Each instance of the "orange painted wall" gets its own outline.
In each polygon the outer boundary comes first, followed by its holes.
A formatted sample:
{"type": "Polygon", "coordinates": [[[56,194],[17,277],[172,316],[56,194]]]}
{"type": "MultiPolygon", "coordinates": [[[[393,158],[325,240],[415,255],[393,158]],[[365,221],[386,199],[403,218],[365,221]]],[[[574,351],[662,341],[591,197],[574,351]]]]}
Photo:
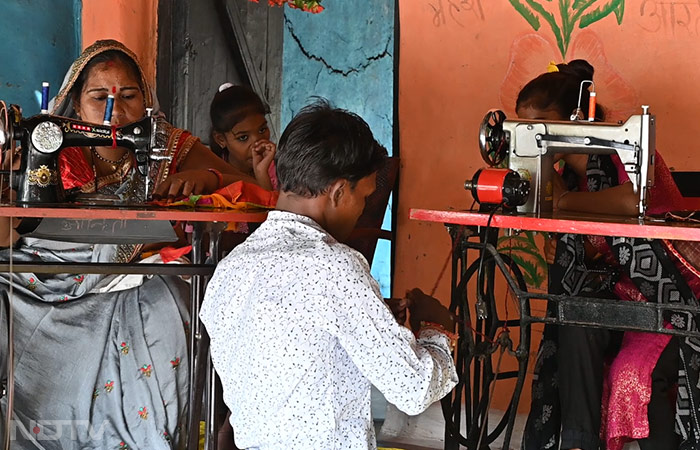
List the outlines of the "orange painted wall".
{"type": "Polygon", "coordinates": [[[83,0],[82,7],[82,45],[84,49],[96,40],[109,38],[119,40],[136,53],[150,82],[155,81],[157,46],[157,20],[158,0],[83,0]]]}
{"type": "MultiPolygon", "coordinates": [[[[462,189],[463,182],[483,166],[478,147],[478,127],[487,109],[498,108],[513,116],[516,93],[528,80],[545,71],[549,60],[560,62],[564,60],[556,45],[552,28],[540,17],[540,28],[536,32],[507,0],[399,0],[400,26],[399,107],[401,168],[396,249],[395,296],[416,285],[429,290],[434,284],[451,246],[443,225],[408,221],[408,208],[467,209],[472,203],[471,196],[462,189]]],[[[614,120],[638,111],[640,104],[649,104],[657,117],[657,146],[672,170],[700,170],[700,155],[696,155],[697,115],[699,111],[700,86],[697,82],[700,71],[700,4],[678,0],[627,0],[621,26],[612,14],[585,28],[574,26],[566,59],[587,58],[595,67],[599,103],[608,106],[614,120]]],[[[449,293],[449,271],[439,285],[437,296],[447,300],[449,293]]],[[[549,9],[558,8],[558,2],[536,1],[549,9]]],[[[521,410],[526,409],[529,399],[521,400],[521,410]]],[[[594,9],[610,2],[595,1],[594,9]]]]}

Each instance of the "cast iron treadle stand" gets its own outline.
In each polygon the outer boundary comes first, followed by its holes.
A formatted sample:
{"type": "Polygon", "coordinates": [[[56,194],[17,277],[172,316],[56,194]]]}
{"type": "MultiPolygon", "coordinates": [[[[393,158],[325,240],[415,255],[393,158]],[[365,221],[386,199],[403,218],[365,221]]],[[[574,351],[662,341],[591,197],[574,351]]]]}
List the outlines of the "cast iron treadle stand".
{"type": "Polygon", "coordinates": [[[659,333],[700,338],[700,331],[668,329],[664,325],[664,312],[685,311],[700,316],[700,307],[686,305],[633,302],[606,299],[527,292],[525,281],[516,263],[507,255],[496,251],[498,229],[446,224],[453,243],[451,299],[450,310],[458,316],[459,339],[455,359],[459,382],[450,395],[441,400],[446,423],[445,436],[445,450],[458,450],[463,446],[470,450],[485,450],[505,431],[502,450],[509,449],[519,401],[525,379],[530,349],[532,323],[539,323],[659,333]],[[491,383],[498,380],[517,377],[516,385],[509,405],[503,417],[492,431],[488,433],[488,416],[491,383]],[[494,287],[496,268],[504,278],[512,295],[518,299],[519,319],[505,321],[498,317],[494,287]],[[513,354],[518,362],[518,371],[495,373],[490,356],[500,348],[513,354]],[[531,316],[530,299],[553,301],[557,303],[557,316],[531,316]],[[472,321],[467,289],[467,284],[473,275],[478,275],[475,307],[476,320],[472,321]],[[514,352],[508,333],[500,333],[504,326],[511,328],[520,327],[520,342],[514,352]],[[467,253],[469,249],[478,251],[476,260],[468,265],[467,253]],[[461,435],[459,426],[464,422],[466,436],[461,435]],[[478,268],[483,254],[483,267],[480,274],[478,268]],[[477,237],[479,242],[469,241],[477,237]],[[476,332],[466,326],[471,326],[476,332]]]}
{"type": "Polygon", "coordinates": [[[526,284],[516,264],[506,254],[498,254],[495,248],[499,231],[496,227],[488,229],[471,226],[447,225],[453,244],[451,297],[450,310],[459,317],[458,328],[459,338],[455,360],[459,382],[450,395],[441,400],[446,423],[445,438],[445,450],[458,450],[461,445],[471,449],[488,449],[490,444],[506,429],[504,448],[508,448],[517,411],[518,402],[524,382],[528,361],[530,342],[530,326],[520,326],[521,322],[517,319],[505,321],[498,317],[495,298],[495,270],[496,266],[505,275],[509,287],[520,300],[520,309],[529,315],[529,302],[516,294],[526,291],[526,284]],[[517,377],[516,387],[508,408],[503,417],[490,434],[483,428],[488,427],[488,411],[490,403],[490,389],[492,381],[517,377]],[[502,347],[506,351],[512,352],[517,358],[519,367],[517,371],[494,373],[491,355],[502,347]],[[475,275],[479,276],[477,298],[475,303],[476,321],[472,321],[467,292],[467,283],[475,275]],[[514,353],[508,333],[501,333],[504,327],[520,327],[520,344],[514,353]],[[478,258],[468,265],[467,254],[469,249],[478,250],[478,258]],[[463,420],[466,430],[466,436],[461,435],[459,428],[463,420]],[[479,242],[470,242],[470,238],[478,238],[479,242]],[[464,402],[464,417],[462,417],[462,402],[464,402]],[[483,263],[479,260],[484,251],[483,263]],[[477,332],[470,330],[468,326],[473,327],[477,332]],[[482,271],[478,270],[482,263],[482,271]]]}

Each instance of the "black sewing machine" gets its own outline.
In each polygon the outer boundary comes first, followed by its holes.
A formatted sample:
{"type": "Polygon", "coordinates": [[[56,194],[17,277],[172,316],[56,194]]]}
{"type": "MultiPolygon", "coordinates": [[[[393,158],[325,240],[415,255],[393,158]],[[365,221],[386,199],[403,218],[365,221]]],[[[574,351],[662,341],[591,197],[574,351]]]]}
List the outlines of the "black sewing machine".
{"type": "Polygon", "coordinates": [[[26,118],[22,117],[20,108],[12,104],[0,118],[0,146],[5,150],[11,148],[12,141],[19,141],[21,145],[21,163],[18,175],[19,180],[16,184],[17,194],[17,203],[21,205],[33,206],[64,202],[65,198],[58,166],[58,156],[61,149],[73,146],[103,146],[114,145],[130,149],[134,152],[138,170],[147,180],[150,160],[165,158],[159,155],[163,150],[156,147],[156,120],[149,109],[146,117],[139,121],[117,128],[107,125],[98,125],[69,118],[45,114],[41,114],[26,118]]]}
{"type": "MultiPolygon", "coordinates": [[[[41,114],[23,119],[20,106],[14,105],[6,106],[0,101],[0,149],[9,160],[14,157],[15,141],[20,141],[21,166],[9,183],[16,191],[16,205],[28,207],[48,206],[64,203],[66,199],[59,169],[58,158],[61,149],[76,146],[119,146],[133,151],[138,172],[144,179],[146,192],[150,193],[149,167],[152,161],[170,159],[165,153],[165,149],[158,147],[157,119],[149,107],[145,118],[118,128],[110,125],[114,97],[108,97],[103,125],[48,114],[48,90],[45,85],[41,114]]],[[[23,220],[23,232],[37,237],[75,242],[85,242],[134,243],[175,241],[176,237],[168,221],[123,221],[120,232],[109,236],[96,232],[92,235],[83,231],[71,234],[67,232],[63,219],[23,220]]],[[[101,202],[117,206],[127,206],[111,199],[101,202]]]]}

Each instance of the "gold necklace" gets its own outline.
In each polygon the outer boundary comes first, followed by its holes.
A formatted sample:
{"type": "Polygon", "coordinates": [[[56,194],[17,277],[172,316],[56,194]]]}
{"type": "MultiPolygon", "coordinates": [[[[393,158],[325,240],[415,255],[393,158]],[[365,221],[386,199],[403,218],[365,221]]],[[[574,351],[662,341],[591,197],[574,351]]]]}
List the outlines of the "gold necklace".
{"type": "Polygon", "coordinates": [[[91,146],[90,149],[93,154],[98,159],[113,166],[112,169],[114,170],[125,162],[129,156],[129,151],[127,151],[117,160],[113,160],[106,158],[99,154],[94,146],[91,146]]]}

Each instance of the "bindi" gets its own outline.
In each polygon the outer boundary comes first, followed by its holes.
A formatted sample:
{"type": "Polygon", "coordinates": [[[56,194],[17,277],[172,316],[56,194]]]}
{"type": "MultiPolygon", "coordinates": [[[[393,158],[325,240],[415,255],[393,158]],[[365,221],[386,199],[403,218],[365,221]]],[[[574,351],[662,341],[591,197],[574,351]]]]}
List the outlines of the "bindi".
{"type": "Polygon", "coordinates": [[[115,94],[116,92],[116,88],[114,85],[112,88],[112,93],[115,94]]]}

